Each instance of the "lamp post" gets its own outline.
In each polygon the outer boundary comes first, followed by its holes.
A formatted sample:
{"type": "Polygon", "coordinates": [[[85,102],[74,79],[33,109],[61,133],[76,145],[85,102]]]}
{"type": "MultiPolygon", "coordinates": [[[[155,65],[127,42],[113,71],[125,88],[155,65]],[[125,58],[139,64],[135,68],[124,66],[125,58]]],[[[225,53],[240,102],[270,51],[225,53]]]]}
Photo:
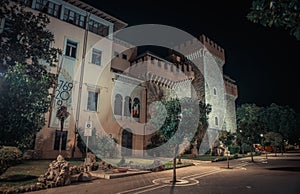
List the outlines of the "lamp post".
{"type": "MultiPolygon", "coordinates": [[[[177,182],[176,173],[176,153],[177,153],[179,149],[179,145],[177,144],[174,151],[173,166],[173,177],[171,182],[174,184],[177,182]]],[[[182,113],[181,113],[177,115],[177,121],[179,125],[179,121],[180,123],[182,117],[182,113]]]]}
{"type": "Polygon", "coordinates": [[[260,135],[261,139],[260,141],[261,147],[261,152],[263,148],[262,145],[263,147],[263,142],[264,134],[261,133],[260,135]]]}
{"type": "Polygon", "coordinates": [[[264,149],[266,156],[266,161],[268,159],[267,156],[266,145],[265,147],[263,139],[264,135],[262,134],[260,134],[261,139],[261,143],[264,149]]]}
{"type": "Polygon", "coordinates": [[[241,143],[242,153],[244,157],[244,152],[243,139],[242,132],[244,131],[240,130],[239,130],[241,137],[241,143]]]}

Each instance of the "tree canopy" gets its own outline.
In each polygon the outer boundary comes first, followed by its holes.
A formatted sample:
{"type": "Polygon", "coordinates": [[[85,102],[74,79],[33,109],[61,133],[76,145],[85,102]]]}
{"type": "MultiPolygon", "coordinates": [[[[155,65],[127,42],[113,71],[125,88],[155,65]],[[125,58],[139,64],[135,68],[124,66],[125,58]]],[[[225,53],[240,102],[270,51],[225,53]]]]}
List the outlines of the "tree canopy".
{"type": "Polygon", "coordinates": [[[300,40],[300,4],[299,0],[290,0],[286,1],[278,0],[253,0],[251,10],[248,14],[247,17],[249,20],[255,23],[259,23],[264,26],[269,27],[281,27],[285,29],[290,31],[290,34],[294,36],[298,40],[300,40]]]}
{"type": "Polygon", "coordinates": [[[0,85],[1,100],[0,109],[0,144],[17,146],[23,149],[28,148],[32,148],[35,135],[45,124],[45,114],[48,110],[50,105],[50,98],[49,89],[54,87],[57,83],[57,75],[49,71],[50,67],[54,66],[58,60],[58,56],[62,50],[51,47],[55,37],[46,27],[50,21],[46,15],[41,13],[35,14],[25,10],[23,5],[19,4],[17,0],[10,1],[4,0],[0,0],[0,19],[5,19],[4,30],[0,34],[0,85]]]}
{"type": "Polygon", "coordinates": [[[290,140],[294,140],[295,133],[296,127],[296,114],[294,110],[287,106],[280,106],[273,103],[270,106],[262,110],[261,117],[262,122],[266,125],[267,131],[271,131],[279,133],[285,138],[290,140]]]}

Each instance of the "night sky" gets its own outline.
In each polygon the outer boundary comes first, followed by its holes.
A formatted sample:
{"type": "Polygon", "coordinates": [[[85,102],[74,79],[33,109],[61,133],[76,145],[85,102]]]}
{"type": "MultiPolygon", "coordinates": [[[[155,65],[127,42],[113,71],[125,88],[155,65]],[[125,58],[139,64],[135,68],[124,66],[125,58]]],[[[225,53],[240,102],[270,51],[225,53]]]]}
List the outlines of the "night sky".
{"type": "Polygon", "coordinates": [[[280,105],[287,105],[300,113],[299,93],[297,94],[299,89],[298,80],[300,76],[296,68],[300,65],[300,41],[298,41],[285,30],[276,28],[268,28],[264,27],[259,24],[254,24],[247,20],[246,16],[250,9],[252,1],[248,0],[236,1],[237,0],[217,1],[198,1],[199,6],[193,1],[181,1],[181,2],[161,0],[162,1],[138,1],[134,0],[126,1],[104,1],[82,0],[85,2],[129,24],[129,26],[143,24],[162,24],[172,26],[185,31],[198,38],[200,34],[204,34],[219,45],[225,49],[226,62],[224,68],[224,72],[237,81],[239,96],[237,102],[238,106],[244,103],[254,103],[260,106],[267,106],[273,103],[280,105]]]}

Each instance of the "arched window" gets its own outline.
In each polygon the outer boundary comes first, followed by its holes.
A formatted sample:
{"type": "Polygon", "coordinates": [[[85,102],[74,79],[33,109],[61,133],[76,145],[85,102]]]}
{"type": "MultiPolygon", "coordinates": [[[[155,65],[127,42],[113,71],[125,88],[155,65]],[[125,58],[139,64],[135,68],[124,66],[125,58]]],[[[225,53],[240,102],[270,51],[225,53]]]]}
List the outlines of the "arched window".
{"type": "Polygon", "coordinates": [[[139,118],[140,114],[140,100],[138,98],[134,98],[132,108],[132,114],[134,118],[139,118]]]}
{"type": "Polygon", "coordinates": [[[218,126],[218,119],[219,118],[215,117],[215,125],[218,126]]]}
{"type": "Polygon", "coordinates": [[[128,96],[125,97],[124,108],[124,116],[130,116],[131,114],[132,99],[128,96]]]}
{"type": "Polygon", "coordinates": [[[117,115],[122,115],[122,100],[123,100],[121,95],[119,94],[118,93],[115,97],[114,106],[114,114],[117,115]]]}

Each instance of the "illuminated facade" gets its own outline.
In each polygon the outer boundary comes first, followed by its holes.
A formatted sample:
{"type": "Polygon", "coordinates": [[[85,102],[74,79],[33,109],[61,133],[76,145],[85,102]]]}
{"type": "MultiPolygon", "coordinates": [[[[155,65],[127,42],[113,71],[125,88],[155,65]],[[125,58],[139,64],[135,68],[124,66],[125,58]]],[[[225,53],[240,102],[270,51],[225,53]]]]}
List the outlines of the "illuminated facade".
{"type": "MultiPolygon", "coordinates": [[[[73,152],[75,157],[83,156],[76,145],[76,129],[84,129],[87,121],[92,121],[92,127],[98,136],[109,134],[123,147],[132,148],[132,152],[122,154],[140,156],[146,155],[143,150],[149,143],[149,137],[144,134],[150,134],[153,129],[149,128],[145,124],[149,120],[151,104],[166,97],[185,97],[180,95],[190,96],[195,95],[191,89],[192,85],[200,99],[209,104],[212,100],[209,94],[217,95],[218,91],[205,88],[205,77],[196,72],[190,61],[173,53],[165,60],[152,53],[148,52],[138,55],[137,49],[130,48],[128,44],[118,40],[113,40],[112,33],[127,26],[124,22],[78,0],[48,0],[32,0],[26,2],[32,12],[42,11],[48,14],[51,22],[47,27],[54,34],[55,40],[53,46],[63,50],[63,54],[59,60],[62,67],[59,77],[59,84],[55,93],[55,100],[53,108],[46,116],[46,126],[36,135],[35,149],[41,151],[43,158],[56,158],[60,146],[65,157],[71,157],[73,152]],[[59,122],[55,115],[57,110],[61,105],[65,105],[71,114],[65,123],[62,141],[60,141],[59,122]],[[136,66],[147,64],[147,73],[139,73],[136,66]]],[[[224,76],[224,83],[226,94],[226,107],[225,124],[222,129],[217,127],[218,131],[224,129],[232,132],[236,131],[235,102],[237,95],[237,87],[234,81],[227,76],[224,76]]],[[[225,61],[224,50],[209,40],[203,35],[199,39],[207,50],[215,57],[222,73],[225,61]]],[[[213,125],[221,126],[218,122],[218,115],[212,115],[209,122],[213,125]]],[[[56,70],[49,67],[49,71],[56,70]]]]}

